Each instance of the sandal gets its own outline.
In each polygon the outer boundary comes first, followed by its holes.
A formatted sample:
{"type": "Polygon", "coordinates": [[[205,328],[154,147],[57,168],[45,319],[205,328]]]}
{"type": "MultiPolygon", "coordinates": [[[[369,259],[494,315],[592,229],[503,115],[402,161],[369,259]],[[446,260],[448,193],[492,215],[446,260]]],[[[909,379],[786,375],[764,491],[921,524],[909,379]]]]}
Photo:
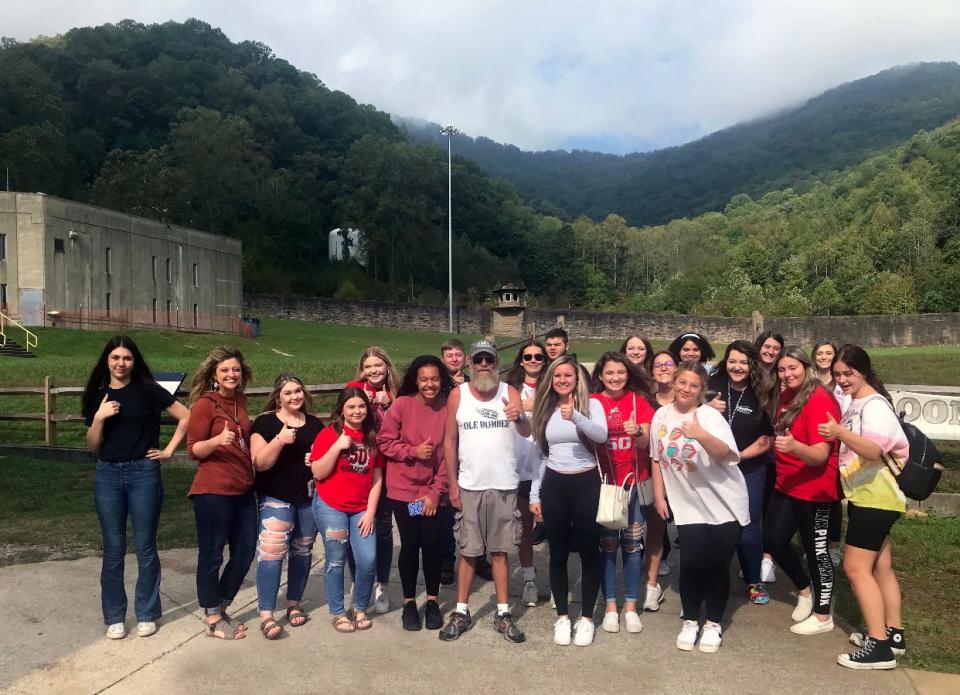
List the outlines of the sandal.
{"type": "Polygon", "coordinates": [[[356,631],[356,626],[349,616],[344,613],[332,617],[332,624],[335,630],[341,633],[351,633],[356,631]]]}
{"type": "Polygon", "coordinates": [[[282,625],[272,618],[268,618],[260,622],[260,631],[267,640],[275,640],[280,638],[284,632],[282,625]]]}
{"type": "MultiPolygon", "coordinates": [[[[231,616],[226,612],[227,605],[223,604],[220,608],[220,614],[223,621],[231,625],[232,625],[232,621],[231,616]]],[[[243,622],[239,622],[236,627],[235,630],[239,632],[243,632],[247,630],[246,626],[243,622]]]]}
{"type": "Polygon", "coordinates": [[[288,624],[292,627],[300,627],[310,620],[309,616],[298,606],[291,606],[286,609],[286,613],[288,624]]]}
{"type": "Polygon", "coordinates": [[[244,631],[234,627],[221,617],[214,623],[206,622],[206,636],[231,641],[245,637],[244,631]],[[217,632],[221,632],[218,636],[217,632]]]}
{"type": "Polygon", "coordinates": [[[354,617],[354,623],[357,630],[367,630],[372,628],[373,624],[372,620],[366,616],[365,612],[362,617],[354,617]]]}

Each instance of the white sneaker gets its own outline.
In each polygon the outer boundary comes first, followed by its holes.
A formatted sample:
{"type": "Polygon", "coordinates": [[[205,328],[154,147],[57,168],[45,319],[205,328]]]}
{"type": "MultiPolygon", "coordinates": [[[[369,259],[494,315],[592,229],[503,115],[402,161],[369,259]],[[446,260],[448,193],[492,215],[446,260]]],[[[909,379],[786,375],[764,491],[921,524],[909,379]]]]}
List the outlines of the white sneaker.
{"type": "Polygon", "coordinates": [[[681,650],[686,651],[692,651],[696,643],[699,627],[697,621],[685,620],[679,633],[676,640],[676,647],[681,650]]]}
{"type": "Polygon", "coordinates": [[[384,614],[390,611],[390,603],[388,595],[386,591],[385,585],[377,583],[375,588],[373,609],[376,614],[384,614]]]}
{"type": "Polygon", "coordinates": [[[776,581],[776,577],[773,560],[769,558],[763,558],[761,564],[761,583],[773,583],[776,581]]]}
{"type": "Polygon", "coordinates": [[[646,585],[646,597],[643,608],[648,611],[657,611],[665,599],[663,591],[658,582],[655,586],[646,585]]]}
{"type": "Polygon", "coordinates": [[[699,643],[699,651],[706,653],[712,653],[718,651],[721,645],[722,639],[722,633],[721,626],[717,623],[710,621],[706,621],[702,630],[699,643]]]}
{"type": "Polygon", "coordinates": [[[602,625],[603,630],[609,633],[615,633],[619,632],[620,626],[619,617],[619,613],[615,611],[605,613],[602,625]]]}
{"type": "Polygon", "coordinates": [[[790,626],[790,631],[796,634],[805,635],[814,635],[829,632],[834,629],[834,624],[831,616],[825,621],[820,621],[816,615],[812,614],[803,621],[790,626]]]}
{"type": "Polygon", "coordinates": [[[642,631],[643,627],[641,619],[637,612],[633,611],[624,612],[624,619],[627,632],[637,634],[642,631]]]}
{"type": "Polygon", "coordinates": [[[574,631],[574,645],[583,647],[591,645],[594,639],[595,629],[593,622],[587,618],[581,617],[577,622],[574,631]]]}
{"type": "Polygon", "coordinates": [[[148,621],[144,622],[138,622],[137,627],[137,633],[139,637],[147,637],[156,633],[157,629],[157,624],[153,621],[148,621]]]}
{"type": "Polygon", "coordinates": [[[571,644],[572,638],[571,639],[572,629],[571,622],[568,616],[560,616],[555,623],[554,628],[554,643],[563,646],[567,646],[571,644]]]}
{"type": "Polygon", "coordinates": [[[114,640],[121,639],[125,637],[127,633],[124,623],[113,623],[108,626],[106,632],[106,638],[114,640]]]}
{"type": "Polygon", "coordinates": [[[532,580],[524,581],[521,597],[521,604],[532,607],[537,605],[539,594],[538,588],[536,582],[532,580]]]}
{"type": "Polygon", "coordinates": [[[661,561],[658,570],[657,575],[660,577],[668,576],[671,571],[669,564],[665,561],[661,561]]]}
{"type": "Polygon", "coordinates": [[[798,595],[796,606],[791,615],[792,620],[796,623],[803,621],[811,615],[813,606],[812,593],[810,596],[798,595]]]}

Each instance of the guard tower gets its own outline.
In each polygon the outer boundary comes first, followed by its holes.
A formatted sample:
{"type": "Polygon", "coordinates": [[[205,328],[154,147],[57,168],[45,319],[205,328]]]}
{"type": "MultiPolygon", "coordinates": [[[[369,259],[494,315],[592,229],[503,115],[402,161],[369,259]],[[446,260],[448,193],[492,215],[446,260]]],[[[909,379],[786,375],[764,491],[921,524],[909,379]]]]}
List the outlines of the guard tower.
{"type": "Polygon", "coordinates": [[[521,338],[524,334],[525,314],[525,304],[523,296],[527,289],[521,285],[506,283],[493,291],[494,305],[492,311],[492,330],[495,335],[521,338]]]}

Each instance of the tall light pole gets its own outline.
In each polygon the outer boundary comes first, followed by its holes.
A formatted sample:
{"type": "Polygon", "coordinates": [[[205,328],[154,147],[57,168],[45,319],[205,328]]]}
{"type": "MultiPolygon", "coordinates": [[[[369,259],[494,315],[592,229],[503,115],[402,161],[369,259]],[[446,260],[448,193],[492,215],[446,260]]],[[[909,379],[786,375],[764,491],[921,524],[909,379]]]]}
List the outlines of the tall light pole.
{"type": "Polygon", "coordinates": [[[448,140],[448,290],[449,312],[449,332],[454,333],[454,304],[453,281],[452,258],[452,137],[460,133],[453,125],[448,125],[441,128],[441,134],[446,136],[448,140]]]}

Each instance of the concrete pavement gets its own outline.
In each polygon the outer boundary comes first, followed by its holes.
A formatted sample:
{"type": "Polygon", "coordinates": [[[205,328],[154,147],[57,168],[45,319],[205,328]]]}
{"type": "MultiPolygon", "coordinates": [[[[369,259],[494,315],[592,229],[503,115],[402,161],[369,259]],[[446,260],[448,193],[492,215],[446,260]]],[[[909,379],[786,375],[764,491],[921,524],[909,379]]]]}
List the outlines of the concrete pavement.
{"type": "MultiPolygon", "coordinates": [[[[195,592],[195,550],[175,550],[162,552],[164,617],[156,636],[106,641],[99,606],[99,557],[0,567],[0,603],[4,624],[0,636],[0,689],[15,694],[36,693],[262,693],[333,690],[342,693],[391,693],[407,691],[544,693],[553,691],[601,693],[727,693],[768,695],[774,692],[856,694],[960,692],[958,676],[937,682],[937,675],[906,671],[856,672],[835,665],[836,656],[850,648],[843,630],[810,638],[788,632],[793,600],[783,580],[771,586],[773,599],[768,606],[752,606],[736,591],[729,608],[723,646],[718,654],[680,653],[673,645],[679,625],[679,598],[669,585],[677,575],[666,577],[667,599],[658,613],[645,613],[642,634],[607,634],[598,628],[596,641],[590,648],[560,647],[552,643],[553,612],[547,603],[531,609],[518,605],[521,579],[514,556],[511,601],[528,638],[523,645],[508,644],[491,626],[495,603],[492,584],[477,581],[471,605],[476,627],[455,643],[441,643],[433,631],[407,632],[401,630],[399,581],[391,585],[392,612],[377,618],[370,632],[340,635],[331,628],[323,590],[322,562],[315,565],[304,603],[313,619],[301,628],[287,628],[286,638],[268,643],[257,631],[255,587],[248,582],[238,596],[232,611],[251,628],[246,639],[228,643],[205,637],[195,592]]],[[[546,546],[536,549],[540,586],[546,589],[546,546]]],[[[453,607],[453,587],[441,587],[441,605],[445,613],[453,607]]],[[[128,591],[132,603],[135,557],[127,558],[128,591]]],[[[572,555],[570,576],[580,576],[576,555],[572,555]]]]}

